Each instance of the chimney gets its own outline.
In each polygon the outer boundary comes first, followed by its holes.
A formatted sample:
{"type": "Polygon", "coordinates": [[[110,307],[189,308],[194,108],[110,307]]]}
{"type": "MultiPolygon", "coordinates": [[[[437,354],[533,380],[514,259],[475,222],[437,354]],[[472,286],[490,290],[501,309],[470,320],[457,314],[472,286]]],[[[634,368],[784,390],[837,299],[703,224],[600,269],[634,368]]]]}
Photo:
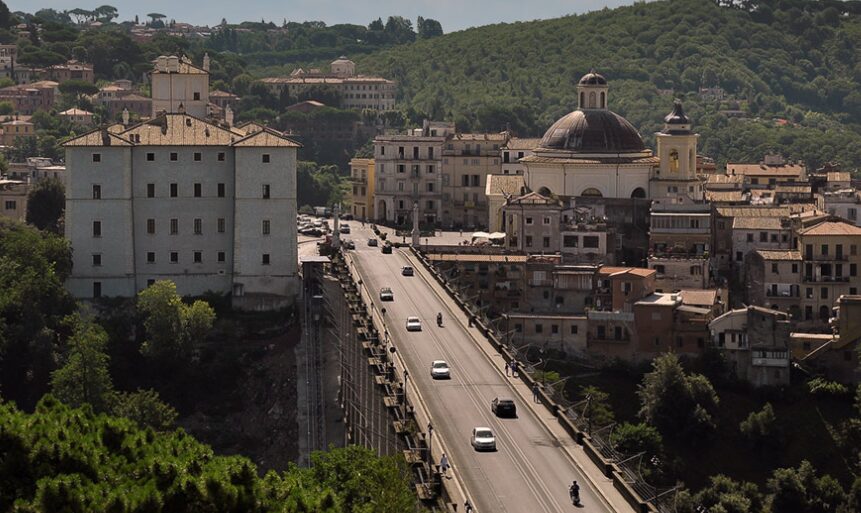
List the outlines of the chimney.
{"type": "Polygon", "coordinates": [[[232,108],[228,105],[227,105],[224,112],[225,122],[227,123],[228,127],[233,126],[234,118],[234,116],[232,108]]]}
{"type": "Polygon", "coordinates": [[[157,58],[156,70],[160,72],[164,72],[167,71],[167,62],[168,58],[166,56],[162,55],[157,58]]]}
{"type": "Polygon", "coordinates": [[[129,112],[127,108],[124,108],[122,112],[122,122],[124,126],[128,126],[129,124],[130,117],[129,112]]]}
{"type": "Polygon", "coordinates": [[[203,57],[203,64],[202,66],[203,70],[208,72],[210,69],[210,58],[208,54],[209,53],[205,53],[203,57]]]}
{"type": "Polygon", "coordinates": [[[111,145],[111,141],[109,133],[107,129],[108,128],[103,127],[101,131],[101,135],[102,141],[103,146],[109,146],[111,145]]]}
{"type": "Polygon", "coordinates": [[[185,114],[185,108],[182,102],[180,102],[178,106],[177,111],[180,114],[185,114]]]}

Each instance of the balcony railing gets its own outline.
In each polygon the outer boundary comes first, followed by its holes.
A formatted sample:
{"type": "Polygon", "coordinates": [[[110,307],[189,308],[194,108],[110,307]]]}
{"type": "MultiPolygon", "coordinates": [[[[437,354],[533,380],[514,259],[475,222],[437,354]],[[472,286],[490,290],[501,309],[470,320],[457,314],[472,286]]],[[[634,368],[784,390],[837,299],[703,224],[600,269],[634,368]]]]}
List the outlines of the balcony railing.
{"type": "Polygon", "coordinates": [[[843,262],[848,260],[848,255],[844,254],[834,255],[818,255],[804,254],[804,260],[809,261],[823,261],[821,262],[836,261],[843,262]]]}
{"type": "Polygon", "coordinates": [[[840,283],[849,282],[850,280],[849,276],[812,275],[804,275],[804,282],[817,283],[840,283]]]}

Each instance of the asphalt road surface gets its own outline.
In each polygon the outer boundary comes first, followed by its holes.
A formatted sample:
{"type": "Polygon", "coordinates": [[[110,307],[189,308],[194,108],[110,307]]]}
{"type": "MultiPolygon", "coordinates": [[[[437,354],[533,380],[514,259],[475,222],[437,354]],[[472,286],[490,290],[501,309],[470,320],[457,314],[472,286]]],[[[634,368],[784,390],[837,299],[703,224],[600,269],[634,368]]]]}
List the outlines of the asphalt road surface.
{"type": "Polygon", "coordinates": [[[383,307],[390,336],[409,370],[411,380],[420,387],[422,397],[433,419],[433,438],[443,437],[453,469],[465,486],[477,513],[501,512],[526,513],[579,511],[596,512],[613,510],[596,492],[560,444],[576,445],[573,440],[558,441],[513,391],[508,378],[467,334],[463,312],[447,307],[451,302],[438,296],[421,272],[412,277],[401,276],[402,265],[410,265],[407,250],[395,250],[389,255],[382,254],[379,247],[368,247],[367,240],[374,234],[357,222],[350,222],[353,233],[349,236],[357,245],[353,254],[356,266],[378,309],[383,307]],[[470,437],[472,429],[478,426],[491,427],[497,439],[498,451],[480,453],[471,448],[470,437]],[[514,398],[518,408],[518,419],[501,419],[494,416],[490,409],[491,400],[496,396],[514,398]],[[433,380],[430,375],[431,361],[445,359],[451,367],[451,380],[433,380]],[[574,478],[580,483],[581,507],[572,506],[567,488],[574,478]],[[422,332],[406,332],[405,323],[407,316],[418,316],[422,322],[422,332]],[[391,287],[395,301],[383,303],[378,300],[380,287],[391,287]],[[443,312],[444,326],[438,327],[436,321],[437,312],[443,312]]]}

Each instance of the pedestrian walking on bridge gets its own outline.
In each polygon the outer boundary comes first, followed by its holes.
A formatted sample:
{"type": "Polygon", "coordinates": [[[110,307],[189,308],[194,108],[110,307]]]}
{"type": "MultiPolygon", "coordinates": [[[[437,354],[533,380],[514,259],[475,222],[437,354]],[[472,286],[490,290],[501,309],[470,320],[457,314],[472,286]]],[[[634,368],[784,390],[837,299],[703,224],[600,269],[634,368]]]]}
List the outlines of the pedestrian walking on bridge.
{"type": "Polygon", "coordinates": [[[539,386],[537,382],[533,384],[532,388],[533,398],[534,402],[539,402],[539,386]]]}

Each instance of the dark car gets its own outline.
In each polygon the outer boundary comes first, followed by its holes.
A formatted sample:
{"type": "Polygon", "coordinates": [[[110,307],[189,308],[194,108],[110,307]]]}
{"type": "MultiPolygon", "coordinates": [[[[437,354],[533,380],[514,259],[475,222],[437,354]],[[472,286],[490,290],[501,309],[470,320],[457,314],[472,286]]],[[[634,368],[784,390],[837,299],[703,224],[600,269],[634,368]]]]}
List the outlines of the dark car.
{"type": "Polygon", "coordinates": [[[517,417],[516,405],[512,399],[502,398],[497,397],[491,401],[491,411],[498,417],[511,417],[513,418],[517,417]]]}
{"type": "Polygon", "coordinates": [[[392,247],[390,244],[386,244],[382,246],[381,251],[384,254],[391,254],[392,252],[392,247]]]}
{"type": "Polygon", "coordinates": [[[413,267],[409,266],[403,266],[402,271],[402,275],[405,276],[414,276],[414,271],[413,267]]]}

